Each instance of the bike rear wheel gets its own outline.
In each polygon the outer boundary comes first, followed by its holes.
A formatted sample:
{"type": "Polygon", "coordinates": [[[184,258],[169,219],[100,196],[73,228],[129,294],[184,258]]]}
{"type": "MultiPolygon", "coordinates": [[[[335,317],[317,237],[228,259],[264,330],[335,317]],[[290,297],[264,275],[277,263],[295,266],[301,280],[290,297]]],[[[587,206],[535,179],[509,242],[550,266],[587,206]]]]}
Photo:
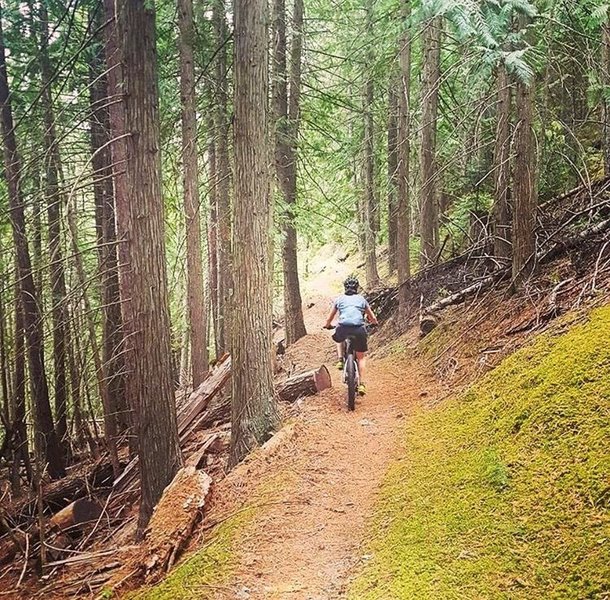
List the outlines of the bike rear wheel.
{"type": "Polygon", "coordinates": [[[355,410],[355,402],[357,389],[356,363],[353,354],[348,354],[345,367],[346,371],[347,395],[347,403],[349,412],[355,410]]]}

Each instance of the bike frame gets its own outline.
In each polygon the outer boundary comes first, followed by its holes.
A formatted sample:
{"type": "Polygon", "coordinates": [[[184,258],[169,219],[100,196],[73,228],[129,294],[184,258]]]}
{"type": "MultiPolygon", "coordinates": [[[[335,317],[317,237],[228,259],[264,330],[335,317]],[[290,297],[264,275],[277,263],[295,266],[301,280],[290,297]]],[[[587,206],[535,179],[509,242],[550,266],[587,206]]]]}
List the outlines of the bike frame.
{"type": "Polygon", "coordinates": [[[344,341],[344,357],[343,380],[343,384],[347,383],[347,372],[346,368],[347,364],[347,358],[349,354],[352,354],[354,359],[355,368],[356,386],[358,385],[359,381],[359,374],[358,361],[355,350],[353,348],[353,338],[349,337],[344,341]]]}

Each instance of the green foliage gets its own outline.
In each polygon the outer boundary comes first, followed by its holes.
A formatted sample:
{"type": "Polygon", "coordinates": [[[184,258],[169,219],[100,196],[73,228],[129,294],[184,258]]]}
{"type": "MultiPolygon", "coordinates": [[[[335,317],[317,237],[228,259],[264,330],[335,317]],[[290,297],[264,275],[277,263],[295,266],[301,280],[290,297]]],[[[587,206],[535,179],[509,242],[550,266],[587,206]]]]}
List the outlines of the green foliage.
{"type": "Polygon", "coordinates": [[[603,598],[608,592],[608,566],[610,559],[607,476],[610,470],[607,442],[610,432],[610,352],[606,339],[610,321],[610,306],[594,312],[587,323],[558,336],[546,335],[509,358],[463,394],[434,409],[421,410],[406,428],[405,459],[390,470],[378,505],[371,551],[374,557],[353,586],[349,597],[360,600],[395,598],[448,599],[459,598],[562,599],[603,598]]]}

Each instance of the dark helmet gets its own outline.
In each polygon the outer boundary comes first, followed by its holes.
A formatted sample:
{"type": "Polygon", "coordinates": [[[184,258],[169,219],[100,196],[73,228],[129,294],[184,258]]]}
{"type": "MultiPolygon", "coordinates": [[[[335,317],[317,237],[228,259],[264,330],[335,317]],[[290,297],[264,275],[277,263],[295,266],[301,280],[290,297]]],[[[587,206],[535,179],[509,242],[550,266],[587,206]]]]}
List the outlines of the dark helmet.
{"type": "Polygon", "coordinates": [[[349,276],[344,282],[345,294],[350,295],[357,294],[359,287],[359,282],[357,278],[353,276],[349,276]]]}

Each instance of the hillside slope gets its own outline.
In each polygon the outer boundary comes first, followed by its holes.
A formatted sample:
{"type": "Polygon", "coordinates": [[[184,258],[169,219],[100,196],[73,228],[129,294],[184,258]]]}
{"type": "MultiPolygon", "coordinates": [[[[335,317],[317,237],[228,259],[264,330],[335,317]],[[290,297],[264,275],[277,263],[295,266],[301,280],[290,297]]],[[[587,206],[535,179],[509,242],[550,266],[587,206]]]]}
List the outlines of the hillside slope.
{"type": "Polygon", "coordinates": [[[610,455],[608,451],[610,436],[610,305],[593,312],[587,322],[560,333],[547,333],[503,362],[465,392],[431,409],[423,407],[408,424],[403,442],[405,458],[392,467],[385,481],[372,527],[373,539],[369,546],[370,562],[351,587],[350,598],[357,600],[500,598],[601,599],[610,597],[610,455]]]}

